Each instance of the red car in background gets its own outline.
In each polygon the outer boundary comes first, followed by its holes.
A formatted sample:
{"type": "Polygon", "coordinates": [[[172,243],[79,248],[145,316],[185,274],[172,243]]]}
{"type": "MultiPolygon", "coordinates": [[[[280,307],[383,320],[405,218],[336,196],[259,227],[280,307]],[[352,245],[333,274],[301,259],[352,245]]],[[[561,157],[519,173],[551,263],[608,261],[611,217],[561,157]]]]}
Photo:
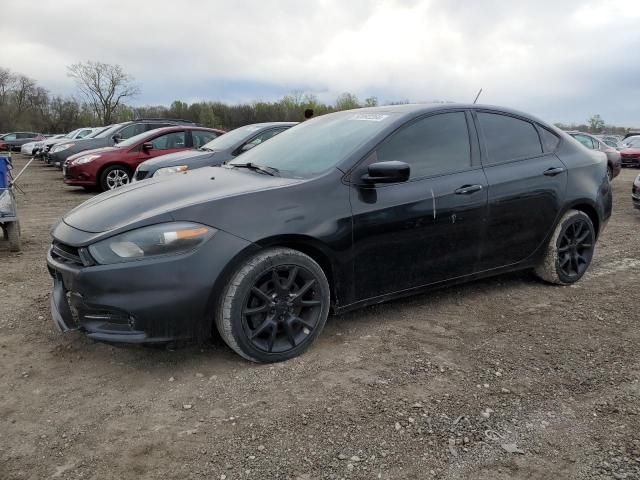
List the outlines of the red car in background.
{"type": "Polygon", "coordinates": [[[169,127],[160,128],[139,134],[119,143],[114,146],[84,151],[69,157],[63,164],[64,183],[73,186],[81,186],[87,189],[97,188],[101,191],[112,190],[130,182],[133,174],[139,164],[147,160],[163,155],[189,149],[197,149],[225,132],[221,130],[184,125],[177,125],[169,127]]]}
{"type": "Polygon", "coordinates": [[[625,148],[620,151],[622,159],[622,165],[625,166],[636,167],[640,167],[640,135],[636,135],[625,138],[622,143],[625,148]]]}

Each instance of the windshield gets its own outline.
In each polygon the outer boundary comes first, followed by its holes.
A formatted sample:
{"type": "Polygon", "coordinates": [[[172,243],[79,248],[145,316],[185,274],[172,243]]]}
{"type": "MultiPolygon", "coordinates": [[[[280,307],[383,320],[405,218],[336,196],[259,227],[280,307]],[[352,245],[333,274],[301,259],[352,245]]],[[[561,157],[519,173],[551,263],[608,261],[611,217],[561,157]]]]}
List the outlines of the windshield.
{"type": "Polygon", "coordinates": [[[103,130],[103,131],[94,137],[95,138],[106,138],[113,135],[120,127],[124,125],[125,124],[116,124],[108,126],[103,130]]]}
{"type": "Polygon", "coordinates": [[[115,147],[121,148],[135,145],[144,139],[144,138],[149,136],[149,131],[146,131],[131,137],[123,141],[116,144],[115,147]]]}
{"type": "Polygon", "coordinates": [[[265,125],[249,125],[238,128],[219,136],[202,146],[201,149],[217,151],[226,150],[247,139],[254,134],[264,129],[265,125]]]}
{"type": "Polygon", "coordinates": [[[63,138],[73,138],[73,136],[81,129],[76,129],[66,134],[63,138]]]}
{"type": "Polygon", "coordinates": [[[628,145],[634,147],[640,147],[640,136],[635,136],[625,139],[624,142],[628,145]]]}
{"type": "Polygon", "coordinates": [[[333,168],[371,138],[385,129],[398,114],[386,112],[382,113],[358,113],[356,110],[325,115],[300,124],[280,134],[261,145],[259,149],[250,150],[240,158],[229,163],[228,165],[249,163],[275,168],[284,176],[291,176],[301,178],[310,178],[333,168]]]}
{"type": "Polygon", "coordinates": [[[101,133],[105,131],[111,127],[102,127],[98,128],[95,128],[94,131],[85,137],[83,138],[94,138],[96,137],[101,133]]]}

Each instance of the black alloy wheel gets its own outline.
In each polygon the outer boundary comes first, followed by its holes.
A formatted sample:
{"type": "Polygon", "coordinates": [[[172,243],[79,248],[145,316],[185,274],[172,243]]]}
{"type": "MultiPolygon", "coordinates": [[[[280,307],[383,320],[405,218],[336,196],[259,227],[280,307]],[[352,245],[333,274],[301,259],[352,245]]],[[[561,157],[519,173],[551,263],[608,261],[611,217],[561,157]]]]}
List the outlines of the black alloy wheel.
{"type": "Polygon", "coordinates": [[[565,226],[564,230],[559,239],[558,244],[558,265],[561,274],[569,280],[580,278],[585,272],[589,266],[593,257],[595,241],[593,227],[582,217],[575,217],[572,222],[565,226]]]}
{"type": "Polygon", "coordinates": [[[229,347],[248,360],[261,363],[267,363],[283,361],[300,355],[310,347],[323,330],[329,313],[331,300],[329,283],[325,272],[315,260],[300,251],[284,247],[271,247],[260,251],[244,260],[229,278],[223,290],[215,316],[215,323],[218,332],[229,347]]]}
{"type": "Polygon", "coordinates": [[[257,279],[246,297],[242,312],[242,323],[248,339],[256,349],[270,353],[284,353],[299,346],[306,341],[319,323],[321,312],[321,295],[318,286],[318,279],[306,268],[296,265],[280,265],[266,272],[257,279]]]}

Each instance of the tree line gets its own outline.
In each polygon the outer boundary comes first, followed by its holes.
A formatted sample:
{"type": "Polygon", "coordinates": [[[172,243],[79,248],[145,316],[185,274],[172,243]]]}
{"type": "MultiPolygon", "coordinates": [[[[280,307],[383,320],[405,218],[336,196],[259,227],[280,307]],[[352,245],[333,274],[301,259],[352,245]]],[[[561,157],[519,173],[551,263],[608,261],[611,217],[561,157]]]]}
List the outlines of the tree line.
{"type": "MultiPolygon", "coordinates": [[[[140,118],[174,118],[192,121],[208,127],[230,130],[251,123],[275,121],[301,121],[306,109],[313,109],[316,115],[363,107],[378,106],[377,97],[370,97],[361,101],[355,94],[347,92],[339,95],[334,104],[321,103],[316,96],[302,91],[297,91],[271,102],[259,101],[241,104],[229,104],[217,101],[203,101],[188,103],[177,99],[168,106],[163,105],[135,107],[125,103],[140,93],[140,88],[132,77],[123,70],[121,66],[89,61],[67,66],[68,74],[76,83],[79,96],[64,96],[53,94],[29,77],[0,66],[0,132],[19,131],[30,131],[46,133],[62,133],[86,126],[100,126],[140,118]]],[[[564,130],[573,129],[593,133],[607,133],[624,134],[628,128],[607,125],[599,115],[594,115],[584,124],[555,124],[564,130]]],[[[389,104],[409,103],[407,99],[389,104]]]]}
{"type": "MultiPolygon", "coordinates": [[[[188,103],[177,99],[169,105],[141,106],[137,107],[126,104],[125,100],[132,98],[141,92],[132,77],[124,72],[120,66],[93,62],[86,62],[68,66],[68,75],[76,81],[79,96],[64,96],[52,94],[33,79],[0,66],[0,132],[17,131],[30,131],[46,133],[68,132],[79,127],[106,125],[139,118],[172,118],[188,120],[210,127],[228,130],[251,123],[274,121],[299,121],[303,119],[305,109],[312,108],[316,115],[342,110],[379,105],[376,97],[370,97],[361,102],[353,93],[342,93],[333,104],[321,103],[315,95],[297,91],[271,102],[259,101],[243,104],[228,104],[216,101],[203,101],[188,103]]],[[[408,103],[407,100],[393,103],[408,103]]]]}

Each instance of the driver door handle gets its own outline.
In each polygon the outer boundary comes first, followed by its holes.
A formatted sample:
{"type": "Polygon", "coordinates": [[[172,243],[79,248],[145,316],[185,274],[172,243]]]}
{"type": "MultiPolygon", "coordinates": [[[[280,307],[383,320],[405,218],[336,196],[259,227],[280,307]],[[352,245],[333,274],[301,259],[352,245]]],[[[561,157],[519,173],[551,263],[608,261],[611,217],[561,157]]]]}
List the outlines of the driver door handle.
{"type": "Polygon", "coordinates": [[[555,176],[564,172],[565,170],[564,168],[560,167],[553,167],[548,169],[544,172],[545,177],[546,176],[555,176]]]}
{"type": "Polygon", "coordinates": [[[481,191],[483,189],[482,185],[465,185],[455,190],[454,193],[460,195],[466,195],[481,191]]]}

